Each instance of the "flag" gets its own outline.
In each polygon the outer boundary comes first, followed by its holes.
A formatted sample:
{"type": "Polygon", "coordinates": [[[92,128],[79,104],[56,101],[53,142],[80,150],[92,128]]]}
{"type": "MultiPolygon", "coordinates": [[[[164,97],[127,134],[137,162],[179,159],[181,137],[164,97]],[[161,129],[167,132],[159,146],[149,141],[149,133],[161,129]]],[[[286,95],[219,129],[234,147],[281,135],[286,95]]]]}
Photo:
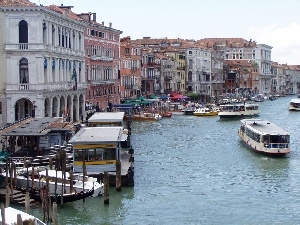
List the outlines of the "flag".
{"type": "Polygon", "coordinates": [[[73,69],[72,78],[71,78],[74,82],[73,90],[76,91],[77,89],[77,76],[75,66],[73,69]]]}

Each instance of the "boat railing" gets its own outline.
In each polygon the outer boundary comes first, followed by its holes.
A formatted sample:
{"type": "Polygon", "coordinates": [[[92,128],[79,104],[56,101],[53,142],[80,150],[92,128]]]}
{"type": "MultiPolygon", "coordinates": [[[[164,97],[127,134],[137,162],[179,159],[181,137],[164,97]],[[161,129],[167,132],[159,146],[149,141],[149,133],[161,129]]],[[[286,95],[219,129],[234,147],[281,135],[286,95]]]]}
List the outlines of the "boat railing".
{"type": "Polygon", "coordinates": [[[274,143],[272,144],[268,144],[264,146],[267,148],[288,148],[289,146],[289,144],[287,143],[274,143]]]}

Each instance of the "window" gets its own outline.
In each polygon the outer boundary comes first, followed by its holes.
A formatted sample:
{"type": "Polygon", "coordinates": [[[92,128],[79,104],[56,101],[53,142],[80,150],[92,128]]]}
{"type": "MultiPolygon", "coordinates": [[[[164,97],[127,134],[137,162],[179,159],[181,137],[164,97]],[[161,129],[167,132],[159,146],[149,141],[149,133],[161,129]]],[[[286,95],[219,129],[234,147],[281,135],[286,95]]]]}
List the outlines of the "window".
{"type": "Polygon", "coordinates": [[[129,48],[125,48],[125,54],[129,54],[129,48]]]}
{"type": "Polygon", "coordinates": [[[28,60],[24,58],[20,60],[19,67],[20,78],[19,82],[22,83],[29,83],[28,67],[28,60]]]}
{"type": "Polygon", "coordinates": [[[19,22],[19,43],[28,43],[28,25],[26,21],[23,20],[19,22]]]}

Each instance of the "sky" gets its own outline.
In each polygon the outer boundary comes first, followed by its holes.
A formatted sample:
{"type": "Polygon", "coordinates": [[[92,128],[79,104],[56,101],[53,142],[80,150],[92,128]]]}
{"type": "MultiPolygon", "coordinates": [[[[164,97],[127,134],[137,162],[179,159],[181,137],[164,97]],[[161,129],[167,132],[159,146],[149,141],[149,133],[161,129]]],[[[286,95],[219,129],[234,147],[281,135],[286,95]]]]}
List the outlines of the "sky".
{"type": "Polygon", "coordinates": [[[251,39],[259,44],[265,44],[272,47],[271,60],[280,64],[300,65],[300,18],[299,14],[300,4],[300,0],[200,0],[152,0],[148,1],[144,0],[112,0],[30,0],[31,2],[46,6],[54,4],[55,5],[74,6],[72,11],[76,13],[96,13],[97,20],[100,24],[104,20],[104,25],[108,26],[111,21],[113,28],[122,31],[121,37],[129,36],[133,39],[140,39],[144,37],[159,38],[167,38],[172,39],[177,38],[198,40],[204,38],[243,38],[249,41],[251,39]]]}

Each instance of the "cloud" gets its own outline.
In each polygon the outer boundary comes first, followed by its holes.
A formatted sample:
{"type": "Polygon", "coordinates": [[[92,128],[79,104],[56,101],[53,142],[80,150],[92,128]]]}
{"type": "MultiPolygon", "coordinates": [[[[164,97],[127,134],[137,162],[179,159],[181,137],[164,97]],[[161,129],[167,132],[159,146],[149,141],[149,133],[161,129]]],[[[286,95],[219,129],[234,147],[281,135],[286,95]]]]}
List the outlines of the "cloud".
{"type": "Polygon", "coordinates": [[[296,23],[292,23],[285,27],[280,27],[276,25],[271,25],[267,27],[255,27],[257,28],[251,27],[247,29],[247,35],[253,40],[260,44],[266,44],[273,47],[272,52],[272,61],[275,61],[279,63],[285,63],[293,65],[300,65],[300,25],[296,23]]]}

